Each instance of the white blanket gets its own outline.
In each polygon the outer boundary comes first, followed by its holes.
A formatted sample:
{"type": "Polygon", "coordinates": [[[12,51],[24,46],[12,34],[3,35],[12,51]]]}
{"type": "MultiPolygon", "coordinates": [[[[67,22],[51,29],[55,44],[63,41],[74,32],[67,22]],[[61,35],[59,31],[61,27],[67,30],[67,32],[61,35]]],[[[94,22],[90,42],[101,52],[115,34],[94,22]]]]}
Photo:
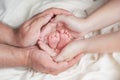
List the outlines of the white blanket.
{"type": "MultiPolygon", "coordinates": [[[[28,68],[14,68],[0,69],[0,80],[120,80],[120,54],[116,52],[117,53],[108,54],[110,53],[102,54],[93,54],[89,53],[85,55],[81,58],[80,62],[68,70],[59,74],[59,75],[54,76],[49,74],[39,73],[41,72],[36,72],[28,68]]],[[[95,10],[95,8],[96,8],[105,2],[105,0],[96,0],[94,3],[93,0],[0,0],[0,21],[1,21],[9,25],[14,28],[19,27],[23,22],[31,17],[36,14],[41,12],[46,9],[53,7],[62,8],[68,10],[72,12],[77,16],[82,18],[88,16],[86,15],[91,11],[95,10]],[[88,13],[86,13],[87,11],[88,13]]],[[[115,31],[119,29],[118,25],[119,25],[118,23],[104,29],[99,32],[102,34],[107,33],[115,30],[115,31]]],[[[98,32],[87,34],[86,37],[89,37],[93,35],[93,34],[97,34],[98,32]]]]}

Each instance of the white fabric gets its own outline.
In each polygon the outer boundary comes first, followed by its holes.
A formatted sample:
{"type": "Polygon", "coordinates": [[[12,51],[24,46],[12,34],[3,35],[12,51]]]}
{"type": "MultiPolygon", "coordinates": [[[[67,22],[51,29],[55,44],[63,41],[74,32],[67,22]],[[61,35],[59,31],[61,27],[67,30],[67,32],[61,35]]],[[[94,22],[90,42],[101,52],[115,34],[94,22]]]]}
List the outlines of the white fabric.
{"type": "MultiPolygon", "coordinates": [[[[59,74],[59,75],[54,76],[49,74],[39,73],[41,72],[36,72],[30,69],[26,68],[16,68],[0,69],[0,80],[120,80],[120,54],[116,52],[117,53],[107,54],[90,54],[90,53],[85,55],[81,58],[80,62],[68,70],[59,74]]],[[[36,14],[43,11],[44,10],[51,7],[56,7],[65,9],[70,11],[74,13],[76,16],[81,17],[85,17],[86,15],[85,9],[86,10],[90,9],[93,7],[91,6],[96,7],[104,3],[106,1],[104,0],[98,0],[95,2],[94,2],[91,0],[0,0],[0,21],[1,21],[9,25],[14,28],[15,28],[22,24],[23,22],[31,17],[36,14]]],[[[118,24],[115,24],[111,26],[100,31],[102,32],[99,33],[103,34],[114,30],[118,30],[118,24]],[[113,28],[114,27],[116,28],[113,28]]],[[[94,34],[97,34],[98,32],[87,34],[86,37],[89,37],[94,34]]]]}

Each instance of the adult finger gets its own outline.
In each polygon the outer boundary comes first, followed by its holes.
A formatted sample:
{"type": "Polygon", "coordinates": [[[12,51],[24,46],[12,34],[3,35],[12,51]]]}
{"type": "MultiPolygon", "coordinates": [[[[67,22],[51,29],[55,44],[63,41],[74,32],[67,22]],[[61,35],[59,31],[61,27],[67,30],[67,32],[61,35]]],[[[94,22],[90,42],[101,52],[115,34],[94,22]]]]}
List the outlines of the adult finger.
{"type": "Polygon", "coordinates": [[[60,22],[68,24],[69,23],[68,20],[69,22],[69,17],[65,15],[59,15],[55,17],[54,22],[60,22]]]}
{"type": "Polygon", "coordinates": [[[56,56],[57,55],[54,50],[49,47],[48,45],[41,41],[38,41],[38,43],[41,49],[42,49],[51,56],[56,56]]]}
{"type": "Polygon", "coordinates": [[[40,30],[41,27],[49,22],[52,16],[51,14],[47,14],[43,16],[42,16],[39,18],[33,18],[29,20],[24,23],[22,28],[26,31],[30,31],[35,32],[37,29],[37,31],[40,30]]]}
{"type": "Polygon", "coordinates": [[[80,61],[80,57],[81,58],[83,54],[80,54],[78,55],[70,61],[68,62],[61,62],[57,64],[53,65],[56,66],[56,71],[50,72],[50,73],[55,75],[60,73],[61,72],[62,72],[68,69],[80,61]]]}
{"type": "MultiPolygon", "coordinates": [[[[63,15],[61,14],[66,15],[73,15],[71,12],[60,8],[50,8],[49,10],[48,8],[48,13],[50,11],[51,12],[55,15],[61,15],[59,14],[63,15]]],[[[46,12],[47,14],[47,11],[46,12]]]]}
{"type": "Polygon", "coordinates": [[[66,15],[73,15],[71,12],[63,9],[57,8],[50,8],[46,10],[45,10],[40,14],[39,14],[35,17],[40,17],[45,15],[48,14],[52,14],[52,16],[57,15],[61,15],[59,14],[63,15],[61,14],[66,15]]]}
{"type": "MultiPolygon", "coordinates": [[[[35,20],[36,19],[40,17],[44,16],[48,14],[51,15],[52,18],[54,15],[61,15],[59,14],[63,15],[61,14],[66,15],[74,15],[72,13],[66,10],[58,8],[50,8],[46,10],[41,13],[38,14],[34,16],[29,20],[26,22],[29,24],[35,20]]],[[[26,25],[27,25],[27,24],[26,23],[26,25]]]]}
{"type": "Polygon", "coordinates": [[[80,60],[83,55],[83,53],[81,53],[75,57],[70,61],[68,62],[69,66],[70,67],[74,65],[75,64],[80,61],[80,60]]]}
{"type": "Polygon", "coordinates": [[[52,74],[56,75],[57,74],[66,70],[66,66],[69,64],[66,62],[61,62],[59,63],[53,62],[51,67],[49,69],[49,73],[52,74]]]}
{"type": "Polygon", "coordinates": [[[36,21],[35,19],[31,25],[30,25],[32,29],[30,29],[34,32],[40,30],[41,28],[42,27],[47,24],[50,20],[52,16],[49,14],[46,15],[41,17],[36,19],[36,21]]]}

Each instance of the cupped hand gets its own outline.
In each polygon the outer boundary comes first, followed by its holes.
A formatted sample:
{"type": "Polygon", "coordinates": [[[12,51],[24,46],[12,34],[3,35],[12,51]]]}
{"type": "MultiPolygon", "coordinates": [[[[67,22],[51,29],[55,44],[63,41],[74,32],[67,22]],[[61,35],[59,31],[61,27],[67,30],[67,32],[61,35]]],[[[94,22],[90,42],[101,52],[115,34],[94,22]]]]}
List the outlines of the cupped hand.
{"type": "Polygon", "coordinates": [[[35,16],[31,19],[25,22],[20,28],[18,32],[16,38],[17,36],[17,41],[20,47],[22,46],[23,47],[31,46],[36,44],[38,39],[40,35],[40,31],[42,27],[49,23],[49,22],[52,18],[53,17],[60,14],[68,15],[72,15],[70,12],[62,9],[55,8],[51,8],[49,9],[48,9],[42,12],[42,13],[35,16]]]}
{"type": "Polygon", "coordinates": [[[54,22],[59,23],[65,24],[64,25],[64,26],[72,31],[79,33],[80,33],[81,36],[83,36],[88,33],[88,31],[87,27],[88,27],[86,23],[86,19],[75,17],[77,16],[69,15],[59,15],[55,17],[54,22]]]}
{"type": "Polygon", "coordinates": [[[75,40],[70,43],[66,46],[65,45],[65,49],[64,47],[61,52],[59,54],[55,59],[55,61],[59,62],[64,61],[69,61],[75,57],[79,55],[83,55],[84,51],[85,53],[86,42],[85,44],[84,40],[78,40],[80,39],[76,40],[75,40]]]}
{"type": "Polygon", "coordinates": [[[52,57],[45,52],[41,50],[39,50],[39,49],[35,47],[35,48],[30,49],[32,48],[30,48],[28,60],[28,66],[32,68],[36,71],[42,72],[50,74],[54,74],[55,75],[62,72],[66,70],[75,64],[79,61],[81,55],[76,57],[77,58],[75,58],[68,62],[64,62],[66,61],[58,63],[54,61],[52,57]]]}

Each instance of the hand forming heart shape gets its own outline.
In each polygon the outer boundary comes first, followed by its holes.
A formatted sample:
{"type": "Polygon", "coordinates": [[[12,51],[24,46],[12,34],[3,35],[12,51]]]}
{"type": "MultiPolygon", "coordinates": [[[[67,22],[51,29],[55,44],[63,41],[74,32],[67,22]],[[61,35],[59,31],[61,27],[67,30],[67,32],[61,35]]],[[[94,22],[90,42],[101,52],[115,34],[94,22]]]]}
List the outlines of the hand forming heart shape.
{"type": "Polygon", "coordinates": [[[47,24],[48,25],[44,26],[40,32],[41,32],[40,35],[40,37],[38,43],[40,48],[48,53],[49,55],[54,56],[55,56],[60,53],[61,50],[68,44],[70,44],[68,43],[76,39],[77,39],[78,33],[76,33],[72,31],[71,31],[65,27],[65,25],[61,23],[55,23],[53,18],[52,21],[47,24]]]}

